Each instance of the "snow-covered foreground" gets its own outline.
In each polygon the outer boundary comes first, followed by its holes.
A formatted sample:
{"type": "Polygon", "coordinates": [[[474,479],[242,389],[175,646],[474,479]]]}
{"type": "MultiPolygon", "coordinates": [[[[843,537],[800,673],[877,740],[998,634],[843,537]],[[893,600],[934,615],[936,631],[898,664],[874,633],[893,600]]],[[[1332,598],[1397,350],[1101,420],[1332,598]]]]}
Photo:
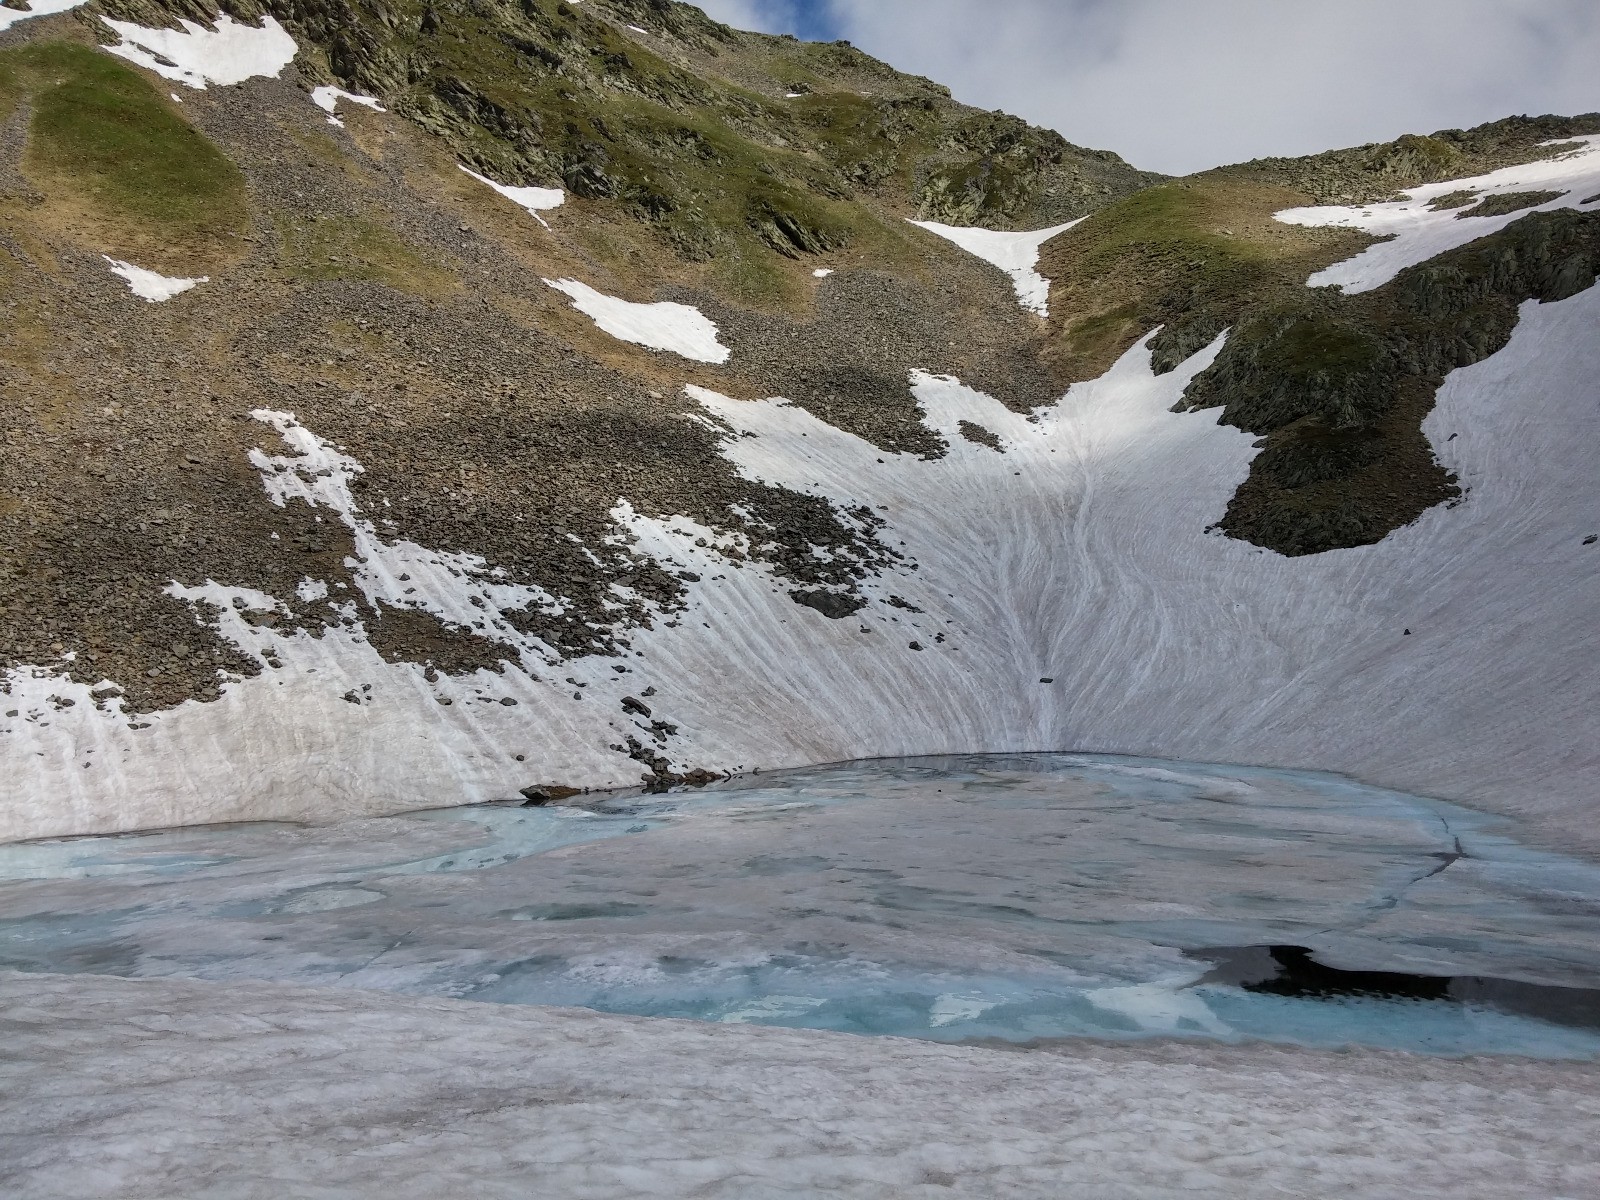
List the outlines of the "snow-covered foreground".
{"type": "Polygon", "coordinates": [[[1506,1061],[1440,1061],[1372,1051],[1325,1053],[1255,1048],[1080,1044],[1025,1052],[502,1006],[277,985],[0,974],[7,1058],[0,1096],[0,1187],[13,1197],[385,1197],[687,1197],[747,1200],[805,1196],[1161,1197],[1537,1198],[1577,1200],[1600,1192],[1600,1067],[1506,1061]]]}
{"type": "MultiPolygon", "coordinates": [[[[700,576],[676,625],[634,632],[630,655],[548,665],[536,645],[511,670],[430,683],[419,666],[385,663],[356,629],[334,629],[319,640],[246,626],[230,604],[271,605],[222,581],[194,594],[224,606],[223,629],[250,652],[285,664],[227,688],[222,700],[133,720],[47,669],[13,672],[0,735],[11,786],[0,820],[0,839],[250,818],[326,819],[510,797],[529,782],[621,787],[638,782],[639,765],[609,748],[636,727],[619,702],[654,686],[653,714],[680,727],[664,752],[680,765],[731,770],[928,753],[1073,749],[1336,770],[1382,784],[1529,817],[1548,838],[1600,849],[1591,805],[1600,788],[1600,745],[1592,735],[1600,678],[1590,667],[1600,638],[1600,550],[1592,439],[1600,361],[1600,288],[1555,304],[1529,304],[1508,347],[1447,379],[1424,431],[1467,495],[1373,546],[1290,560],[1208,532],[1249,467],[1252,436],[1216,424],[1216,414],[1168,411],[1215,346],[1163,378],[1153,376],[1143,347],[1030,420],[951,380],[918,376],[914,391],[951,452],[937,461],[886,453],[780,400],[742,401],[696,391],[709,413],[738,432],[725,451],[745,474],[871,508],[908,562],[864,585],[873,604],[842,621],[796,605],[768,570],[723,555],[729,540],[683,519],[643,518],[621,500],[614,515],[641,550],[700,576]],[[959,436],[963,418],[995,431],[1004,454],[959,436]],[[342,699],[369,684],[369,703],[342,699]],[[566,676],[589,684],[576,700],[566,676]]],[[[505,588],[467,556],[375,543],[359,578],[376,595],[410,572],[410,604],[499,623],[498,606],[539,600],[527,589],[505,588]]],[[[276,495],[298,485],[333,520],[366,521],[340,490],[336,458],[308,430],[289,451],[260,460],[276,495]]]]}

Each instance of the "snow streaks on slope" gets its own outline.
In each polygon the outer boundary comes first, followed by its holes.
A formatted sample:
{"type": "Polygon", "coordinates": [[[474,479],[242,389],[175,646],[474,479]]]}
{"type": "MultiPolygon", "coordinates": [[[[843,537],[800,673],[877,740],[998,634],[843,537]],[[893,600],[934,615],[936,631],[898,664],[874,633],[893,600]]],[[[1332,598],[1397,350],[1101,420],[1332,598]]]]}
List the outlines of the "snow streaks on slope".
{"type": "MultiPolygon", "coordinates": [[[[716,534],[684,519],[644,519],[622,502],[613,514],[641,551],[692,575],[684,614],[636,634],[626,659],[589,658],[429,684],[418,666],[382,662],[356,629],[285,638],[250,629],[250,640],[274,639],[286,669],[228,687],[222,703],[183,706],[130,733],[83,704],[52,712],[47,696],[77,694],[55,677],[15,673],[13,688],[38,716],[5,722],[30,803],[10,811],[5,836],[253,817],[388,811],[505,796],[538,779],[611,787],[637,781],[638,766],[610,748],[645,723],[619,710],[620,698],[654,686],[653,713],[680,728],[664,752],[676,764],[726,770],[891,755],[1070,748],[1322,768],[1505,811],[1546,816],[1565,836],[1593,845],[1582,811],[1600,773],[1582,730],[1600,684],[1580,666],[1596,641],[1591,470],[1578,429],[1591,419],[1600,297],[1592,290],[1556,304],[1530,304],[1507,350],[1448,379],[1426,431],[1468,494],[1372,546],[1290,560],[1208,532],[1249,467],[1251,437],[1215,423],[1216,412],[1173,414],[1169,408],[1216,347],[1160,378],[1137,347],[1102,379],[1076,386],[1057,406],[1023,417],[948,378],[917,377],[915,396],[952,449],[938,461],[888,454],[780,400],[743,402],[696,390],[708,414],[737,432],[725,451],[745,475],[871,509],[906,562],[863,585],[869,606],[841,621],[797,605],[767,569],[727,558],[716,534]],[[995,431],[1004,453],[953,436],[962,419],[995,431]],[[70,747],[105,741],[92,773],[70,747]],[[341,694],[371,684],[371,703],[344,704],[341,694]],[[579,701],[561,677],[589,683],[579,701]]],[[[413,603],[494,622],[495,591],[457,571],[416,579],[413,603]]]]}

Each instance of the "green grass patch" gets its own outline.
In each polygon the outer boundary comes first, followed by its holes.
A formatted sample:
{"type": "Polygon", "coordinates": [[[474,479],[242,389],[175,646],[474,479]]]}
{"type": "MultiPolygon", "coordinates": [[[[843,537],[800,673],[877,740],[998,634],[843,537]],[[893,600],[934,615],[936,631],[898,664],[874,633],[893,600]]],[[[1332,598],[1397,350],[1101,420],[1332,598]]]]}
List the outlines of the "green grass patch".
{"type": "Polygon", "coordinates": [[[1052,306],[1062,331],[1058,353],[1069,379],[1095,378],[1141,337],[1160,325],[1163,330],[1153,344],[1158,370],[1169,369],[1209,342],[1243,313],[1276,296],[1301,292],[1310,273],[1358,250],[1372,239],[1355,231],[1294,228],[1272,220],[1272,213],[1304,200],[1299,194],[1255,181],[1205,176],[1146,189],[1108,205],[1044,247],[1040,269],[1054,283],[1052,306]]]}
{"type": "Polygon", "coordinates": [[[1237,237],[1225,225],[1236,213],[1220,191],[1202,184],[1173,183],[1137,193],[1087,218],[1075,239],[1086,246],[1085,265],[1090,271],[1111,267],[1131,253],[1181,274],[1194,284],[1212,291],[1252,282],[1274,257],[1269,248],[1237,237]]]}
{"type": "Polygon", "coordinates": [[[33,109],[24,169],[57,200],[76,201],[86,215],[104,225],[102,233],[111,246],[143,243],[178,244],[215,243],[248,227],[248,206],[242,174],[213,144],[176,114],[160,93],[135,71],[113,57],[76,43],[44,42],[0,54],[0,76],[10,76],[12,90],[30,95],[33,109]]]}
{"type": "Polygon", "coordinates": [[[278,231],[283,247],[283,267],[292,278],[305,281],[351,280],[379,283],[402,292],[435,298],[459,290],[460,279],[431,262],[384,225],[366,218],[329,217],[308,221],[279,218],[278,231]]]}

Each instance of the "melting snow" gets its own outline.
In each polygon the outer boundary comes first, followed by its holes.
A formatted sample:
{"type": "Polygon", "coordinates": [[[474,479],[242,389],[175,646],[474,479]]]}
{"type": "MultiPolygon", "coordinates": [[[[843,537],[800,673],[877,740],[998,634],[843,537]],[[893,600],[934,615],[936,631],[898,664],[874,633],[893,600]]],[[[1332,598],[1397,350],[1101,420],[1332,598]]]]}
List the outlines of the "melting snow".
{"type": "Polygon", "coordinates": [[[89,0],[32,0],[29,11],[22,11],[0,6],[0,32],[3,32],[15,24],[23,20],[65,12],[79,7],[89,0]]]}
{"type": "Polygon", "coordinates": [[[1004,271],[1012,277],[1017,296],[1023,307],[1042,316],[1048,316],[1049,281],[1037,273],[1036,266],[1041,246],[1051,238],[1073,227],[1078,220],[1033,232],[1004,232],[972,227],[955,227],[933,222],[912,221],[911,223],[946,239],[1004,271]]]}
{"type": "Polygon", "coordinates": [[[209,276],[191,278],[167,277],[160,274],[108,256],[103,256],[111,266],[111,272],[125,280],[132,291],[149,302],[163,302],[204,282],[209,282],[209,276]]]}
{"type": "Polygon", "coordinates": [[[310,93],[312,102],[329,114],[327,122],[343,128],[343,123],[336,114],[336,105],[341,100],[360,105],[377,112],[385,112],[381,102],[373,97],[352,93],[336,87],[324,85],[316,88],[310,93]]]}
{"type": "Polygon", "coordinates": [[[1375,244],[1351,258],[1311,275],[1306,284],[1313,287],[1338,285],[1347,293],[1361,293],[1384,285],[1404,269],[1491,234],[1533,212],[1577,206],[1600,190],[1600,134],[1571,139],[1582,148],[1552,159],[1505,168],[1480,176],[1429,184],[1407,192],[1405,200],[1357,206],[1321,206],[1286,209],[1274,215],[1280,222],[1308,226],[1339,226],[1360,229],[1389,240],[1375,244]],[[1521,191],[1561,191],[1565,195],[1541,205],[1498,216],[1460,216],[1464,208],[1432,210],[1429,203],[1449,193],[1470,190],[1486,196],[1521,191]]]}
{"type": "Polygon", "coordinates": [[[120,45],[105,47],[108,51],[194,89],[203,89],[210,83],[227,86],[258,76],[276,77],[299,51],[293,37],[271,16],[264,17],[260,27],[239,24],[225,14],[217,18],[214,32],[185,19],[182,30],[154,29],[108,18],[101,19],[124,39],[120,45]]]}
{"type": "Polygon", "coordinates": [[[813,276],[817,278],[825,278],[835,273],[834,269],[820,268],[812,272],[813,276]]]}
{"type": "Polygon", "coordinates": [[[464,166],[459,168],[476,180],[488,186],[532,214],[540,224],[549,227],[541,213],[561,206],[565,200],[565,193],[561,188],[519,187],[504,185],[477,173],[464,166]]]}
{"type": "Polygon", "coordinates": [[[617,338],[654,349],[668,351],[696,361],[719,364],[729,360],[732,351],[718,341],[718,326],[694,307],[672,302],[636,303],[605,295],[583,283],[571,279],[555,280],[545,279],[546,284],[572,297],[573,305],[592,319],[599,328],[617,338]]]}

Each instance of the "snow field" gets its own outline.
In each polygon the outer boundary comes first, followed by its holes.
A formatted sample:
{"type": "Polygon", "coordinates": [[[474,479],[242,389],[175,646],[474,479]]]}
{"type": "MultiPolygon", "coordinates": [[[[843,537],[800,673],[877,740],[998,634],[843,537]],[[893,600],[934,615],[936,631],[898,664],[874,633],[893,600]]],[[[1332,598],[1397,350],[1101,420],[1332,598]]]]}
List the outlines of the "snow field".
{"type": "Polygon", "coordinates": [[[28,12],[0,6],[0,33],[20,22],[28,19],[70,11],[82,6],[88,0],[31,0],[28,12]]]}
{"type": "Polygon", "coordinates": [[[8,1020],[9,1086],[0,1091],[0,1124],[9,1134],[0,1179],[18,1200],[109,1194],[131,1197],[285,1195],[418,1197],[686,1197],[752,1200],[794,1196],[895,1197],[1091,1195],[1111,1200],[1199,1197],[1485,1198],[1590,1196],[1600,1190],[1600,1068],[1512,1061],[1445,1061],[1363,1050],[1330,1053],[1167,1044],[1108,1046],[1080,1042],[1026,1053],[798,1031],[405,998],[342,989],[0,974],[8,1020]]]}
{"type": "Polygon", "coordinates": [[[1577,207],[1600,191],[1600,134],[1572,139],[1580,148],[1552,159],[1505,168],[1480,176],[1431,184],[1408,191],[1404,200],[1360,206],[1322,206],[1287,209],[1274,214],[1277,220],[1290,224],[1357,228],[1389,240],[1368,247],[1358,255],[1313,274],[1306,283],[1313,287],[1336,285],[1348,293],[1368,292],[1390,281],[1404,269],[1495,232],[1533,212],[1577,207]],[[1485,196],[1524,191],[1563,191],[1562,197],[1528,209],[1497,216],[1458,216],[1463,208],[1433,210],[1428,206],[1441,196],[1468,189],[1485,196]]]}
{"type": "Polygon", "coordinates": [[[133,23],[104,18],[104,22],[123,38],[121,45],[104,47],[108,51],[193,89],[204,90],[209,82],[227,87],[257,76],[276,77],[299,51],[294,39],[272,16],[264,16],[259,27],[241,24],[225,14],[218,17],[213,31],[187,20],[181,20],[182,30],[146,28],[133,23]]]}
{"type": "MultiPolygon", "coordinates": [[[[677,766],[731,770],[946,752],[1072,749],[1322,769],[1541,821],[1534,829],[1576,847],[1600,847],[1588,810],[1600,773],[1587,715],[1600,705],[1600,680],[1585,668],[1600,630],[1594,551],[1581,540],[1600,528],[1586,438],[1600,366],[1600,289],[1552,305],[1529,304],[1507,349],[1448,378],[1424,431],[1468,494],[1373,546],[1290,560],[1207,532],[1248,470],[1252,438],[1203,413],[1168,411],[1215,346],[1167,376],[1152,376],[1144,347],[1030,420],[951,380],[918,375],[914,393],[951,452],[935,461],[885,453],[781,400],[742,401],[694,390],[708,414],[738,432],[725,451],[743,474],[871,508],[908,562],[862,587],[874,604],[838,622],[791,602],[788,583],[720,551],[743,542],[679,519],[646,518],[618,498],[618,537],[701,581],[687,585],[687,611],[630,634],[630,654],[540,666],[536,644],[510,670],[427,684],[419,667],[382,661],[353,626],[315,639],[248,628],[233,614],[227,581],[212,583],[228,636],[285,666],[225,687],[223,700],[147,716],[138,730],[45,667],[14,672],[1,734],[16,787],[0,836],[14,838],[234,819],[333,818],[512,796],[531,781],[619,787],[637,782],[639,766],[605,747],[636,731],[619,698],[655,686],[654,710],[681,729],[665,751],[677,766]],[[958,437],[963,418],[995,431],[1006,453],[958,437]],[[367,684],[371,702],[347,704],[342,693],[367,684]],[[566,676],[591,684],[575,701],[566,676]],[[921,613],[881,603],[896,595],[921,613]]],[[[474,563],[362,532],[364,588],[468,621],[501,622],[496,606],[522,600],[474,563]]],[[[332,519],[361,523],[338,479],[357,465],[277,415],[291,453],[258,461],[272,495],[305,494],[332,519]]]]}

